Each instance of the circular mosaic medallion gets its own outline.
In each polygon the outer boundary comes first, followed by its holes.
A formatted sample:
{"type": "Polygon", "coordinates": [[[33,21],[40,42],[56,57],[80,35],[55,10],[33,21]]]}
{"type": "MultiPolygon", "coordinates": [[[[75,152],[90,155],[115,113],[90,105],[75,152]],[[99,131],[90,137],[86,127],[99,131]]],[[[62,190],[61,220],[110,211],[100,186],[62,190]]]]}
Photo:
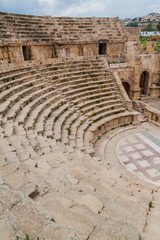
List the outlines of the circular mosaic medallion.
{"type": "Polygon", "coordinates": [[[146,132],[135,133],[124,138],[118,143],[117,147],[117,151],[118,157],[122,165],[128,170],[132,172],[145,180],[146,180],[157,185],[160,185],[160,139],[156,136],[151,133],[146,131],[146,132]]]}

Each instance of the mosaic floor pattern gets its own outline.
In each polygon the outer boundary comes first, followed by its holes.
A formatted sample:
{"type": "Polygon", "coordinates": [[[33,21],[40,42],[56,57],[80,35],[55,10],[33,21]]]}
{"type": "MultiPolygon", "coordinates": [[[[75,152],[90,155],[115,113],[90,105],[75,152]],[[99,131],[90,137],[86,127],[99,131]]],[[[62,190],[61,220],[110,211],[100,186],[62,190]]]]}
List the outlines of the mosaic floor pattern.
{"type": "Polygon", "coordinates": [[[158,185],[160,185],[160,139],[152,134],[152,133],[145,131],[147,132],[136,133],[122,139],[117,146],[117,153],[120,161],[123,166],[128,170],[132,172],[145,180],[149,181],[158,185]]]}

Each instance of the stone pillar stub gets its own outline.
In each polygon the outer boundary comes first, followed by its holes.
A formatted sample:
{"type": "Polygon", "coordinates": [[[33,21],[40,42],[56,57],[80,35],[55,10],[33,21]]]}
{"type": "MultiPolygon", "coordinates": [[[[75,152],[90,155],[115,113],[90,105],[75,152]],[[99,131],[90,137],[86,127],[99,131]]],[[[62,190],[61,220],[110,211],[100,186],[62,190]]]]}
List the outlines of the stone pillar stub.
{"type": "Polygon", "coordinates": [[[132,90],[132,99],[135,100],[139,98],[140,90],[139,84],[140,78],[140,62],[141,58],[140,56],[136,56],[135,61],[135,66],[134,79],[133,86],[131,92],[132,90]]]}

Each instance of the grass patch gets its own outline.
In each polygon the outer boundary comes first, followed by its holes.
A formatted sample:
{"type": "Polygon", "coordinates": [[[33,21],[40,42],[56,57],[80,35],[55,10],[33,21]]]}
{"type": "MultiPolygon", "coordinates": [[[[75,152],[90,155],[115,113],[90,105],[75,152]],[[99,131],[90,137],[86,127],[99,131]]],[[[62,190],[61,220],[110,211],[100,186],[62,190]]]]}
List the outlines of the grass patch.
{"type": "MultiPolygon", "coordinates": [[[[33,240],[28,236],[30,235],[26,234],[25,238],[21,238],[18,236],[16,236],[15,240],[33,240]]],[[[38,237],[37,236],[36,240],[41,240],[41,239],[38,237]]],[[[42,240],[44,240],[46,239],[43,238],[42,240]]]]}
{"type": "Polygon", "coordinates": [[[98,95],[98,96],[91,97],[90,100],[94,100],[99,98],[102,97],[98,95]]]}
{"type": "Polygon", "coordinates": [[[129,125],[130,124],[124,124],[119,127],[125,127],[129,125]]]}
{"type": "Polygon", "coordinates": [[[160,42],[156,42],[154,48],[155,51],[160,51],[160,42]]]}
{"type": "Polygon", "coordinates": [[[151,208],[155,208],[153,206],[153,203],[151,202],[149,202],[149,210],[150,212],[151,208]]]}
{"type": "Polygon", "coordinates": [[[92,122],[95,123],[101,120],[101,117],[100,117],[96,119],[92,122]]]}
{"type": "Polygon", "coordinates": [[[140,38],[140,44],[146,47],[147,45],[147,39],[142,38],[141,40],[140,38]]]}
{"type": "Polygon", "coordinates": [[[51,79],[53,80],[57,80],[58,78],[58,76],[56,76],[51,79]]]}
{"type": "Polygon", "coordinates": [[[68,132],[69,137],[71,134],[71,129],[70,128],[66,128],[66,129],[68,132]]]}

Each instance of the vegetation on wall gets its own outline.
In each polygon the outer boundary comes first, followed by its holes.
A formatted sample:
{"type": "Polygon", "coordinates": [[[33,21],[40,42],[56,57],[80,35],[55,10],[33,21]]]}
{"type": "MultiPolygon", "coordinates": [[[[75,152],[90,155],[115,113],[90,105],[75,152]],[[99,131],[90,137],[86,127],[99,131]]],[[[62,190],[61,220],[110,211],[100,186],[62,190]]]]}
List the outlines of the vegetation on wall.
{"type": "MultiPolygon", "coordinates": [[[[153,37],[151,36],[146,37],[140,36],[140,37],[140,44],[146,47],[147,45],[147,41],[148,41],[153,37]]],[[[160,41],[156,41],[154,45],[154,50],[156,51],[160,51],[160,41]]]]}
{"type": "Polygon", "coordinates": [[[153,27],[151,23],[150,23],[142,30],[145,31],[157,31],[156,28],[153,27]]]}
{"type": "Polygon", "coordinates": [[[130,23],[129,23],[125,26],[128,27],[139,27],[138,23],[136,22],[132,22],[130,23]]]}
{"type": "Polygon", "coordinates": [[[158,32],[159,30],[160,32],[160,21],[159,21],[156,27],[158,32]]]}

